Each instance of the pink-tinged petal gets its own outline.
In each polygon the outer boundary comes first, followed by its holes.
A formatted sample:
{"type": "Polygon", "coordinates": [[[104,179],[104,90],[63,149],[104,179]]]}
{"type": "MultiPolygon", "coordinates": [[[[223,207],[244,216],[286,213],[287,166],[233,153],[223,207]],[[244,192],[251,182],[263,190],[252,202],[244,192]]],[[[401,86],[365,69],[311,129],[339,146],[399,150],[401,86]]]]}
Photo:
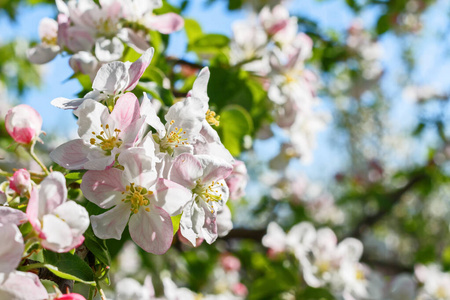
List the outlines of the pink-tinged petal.
{"type": "Polygon", "coordinates": [[[96,236],[102,239],[108,239],[113,238],[119,240],[121,239],[121,236],[128,222],[131,211],[131,205],[121,203],[116,206],[110,210],[100,215],[91,216],[91,222],[93,230],[96,236]]]}
{"type": "Polygon", "coordinates": [[[115,168],[111,168],[103,171],[89,171],[85,173],[82,179],[81,188],[84,196],[90,201],[103,208],[107,209],[117,204],[122,198],[122,192],[125,191],[126,182],[122,178],[122,171],[115,168]]]}
{"type": "Polygon", "coordinates": [[[20,231],[16,225],[12,224],[2,224],[0,227],[0,242],[2,246],[0,248],[0,273],[8,273],[13,271],[19,264],[21,260],[24,249],[24,243],[22,235],[20,231]]]}
{"type": "Polygon", "coordinates": [[[17,209],[14,209],[10,207],[0,206],[0,224],[8,224],[13,223],[11,224],[20,225],[26,223],[28,220],[27,215],[21,211],[17,209]]]}
{"type": "Polygon", "coordinates": [[[232,165],[221,159],[208,155],[198,155],[196,157],[201,164],[203,169],[203,173],[202,180],[203,183],[207,183],[213,181],[221,180],[227,178],[231,173],[233,169],[232,165]]]}
{"type": "Polygon", "coordinates": [[[190,241],[195,248],[196,244],[197,238],[199,238],[203,226],[205,222],[205,212],[203,208],[198,206],[193,200],[183,209],[183,213],[181,217],[180,224],[180,231],[183,237],[190,241]]]}
{"type": "Polygon", "coordinates": [[[27,208],[26,213],[28,219],[33,228],[39,233],[40,233],[41,229],[41,225],[38,217],[39,213],[39,192],[37,187],[33,188],[30,194],[30,197],[27,208]]]}
{"type": "Polygon", "coordinates": [[[60,249],[59,253],[63,253],[68,252],[78,247],[82,244],[83,244],[84,240],[85,240],[84,236],[80,235],[82,236],[75,237],[72,239],[72,243],[68,246],[64,248],[60,249]]]}
{"type": "Polygon", "coordinates": [[[46,18],[42,18],[40,22],[38,30],[41,41],[45,42],[45,40],[48,40],[55,39],[56,41],[58,29],[58,24],[54,19],[46,18]]]}
{"type": "Polygon", "coordinates": [[[224,205],[221,211],[219,211],[216,218],[217,228],[217,233],[219,237],[221,237],[225,236],[230,232],[233,227],[232,218],[231,212],[227,205],[224,205]]]}
{"type": "Polygon", "coordinates": [[[75,53],[82,51],[90,52],[95,43],[95,39],[94,38],[89,31],[86,30],[86,29],[74,26],[69,26],[63,35],[58,32],[58,40],[64,36],[65,40],[60,41],[66,45],[69,49],[75,53]]]}
{"type": "Polygon", "coordinates": [[[28,144],[36,138],[41,134],[42,118],[36,110],[30,106],[25,104],[21,104],[9,109],[5,117],[5,126],[7,131],[16,142],[24,144],[28,144]]]}
{"type": "Polygon", "coordinates": [[[35,47],[28,49],[27,54],[28,59],[31,63],[36,64],[44,64],[49,62],[55,58],[60,51],[60,47],[58,46],[52,46],[40,44],[35,47]]]}
{"type": "Polygon", "coordinates": [[[48,214],[43,216],[42,221],[42,232],[45,236],[45,239],[42,240],[41,243],[44,248],[57,252],[63,252],[64,248],[66,248],[71,245],[72,241],[72,233],[70,228],[67,223],[62,220],[56,216],[52,214],[48,214]]]}
{"type": "Polygon", "coordinates": [[[131,65],[128,71],[129,77],[129,81],[128,85],[125,89],[125,90],[130,91],[134,89],[138,83],[139,80],[146,69],[150,63],[154,53],[154,48],[148,48],[140,58],[133,63],[131,65]]]}
{"type": "Polygon", "coordinates": [[[93,83],[93,89],[106,92],[111,95],[115,94],[116,92],[123,91],[128,84],[129,80],[128,69],[126,65],[122,62],[112,62],[102,66],[97,73],[93,83]]]}
{"type": "Polygon", "coordinates": [[[201,165],[200,161],[196,159],[193,155],[185,153],[187,154],[181,154],[174,160],[169,179],[189,189],[194,188],[196,184],[195,181],[201,177],[203,173],[202,165],[201,165]]]}
{"type": "Polygon", "coordinates": [[[43,216],[50,213],[57,207],[65,202],[67,198],[67,191],[65,178],[63,174],[59,172],[51,172],[41,183],[39,191],[38,214],[39,220],[43,216]]]}
{"type": "Polygon", "coordinates": [[[111,156],[107,156],[100,158],[90,159],[89,161],[84,164],[84,168],[88,170],[97,170],[99,171],[104,170],[112,166],[114,162],[114,155],[109,155],[111,156]]]}
{"type": "Polygon", "coordinates": [[[133,48],[136,52],[140,53],[144,53],[150,46],[148,42],[146,37],[146,33],[143,31],[134,31],[133,29],[129,28],[122,28],[118,34],[118,37],[124,41],[127,44],[133,48]]]}
{"type": "Polygon", "coordinates": [[[212,244],[217,238],[218,237],[217,228],[216,217],[216,213],[212,213],[207,205],[204,201],[200,201],[200,205],[201,205],[204,211],[205,219],[204,223],[202,227],[202,236],[208,244],[212,244]]]}
{"type": "Polygon", "coordinates": [[[128,127],[132,123],[139,119],[140,115],[140,111],[139,102],[136,96],[132,93],[125,93],[119,97],[110,116],[115,122],[115,126],[116,126],[122,130],[128,127]]]}
{"type": "Polygon", "coordinates": [[[180,15],[173,13],[166,13],[166,14],[155,16],[154,15],[148,24],[148,25],[151,29],[159,31],[160,33],[167,34],[180,30],[184,25],[184,20],[180,15]]]}
{"type": "Polygon", "coordinates": [[[31,184],[30,173],[25,169],[20,169],[16,171],[15,171],[12,177],[9,178],[9,184],[10,188],[14,190],[17,194],[21,195],[25,195],[30,192],[32,187],[31,184]]]}
{"type": "Polygon", "coordinates": [[[192,192],[181,185],[169,180],[163,178],[159,178],[156,184],[156,190],[155,194],[157,201],[157,205],[165,210],[169,215],[173,216],[178,215],[182,212],[182,208],[192,199],[192,192]]]}
{"type": "Polygon", "coordinates": [[[173,238],[173,227],[171,219],[167,212],[160,208],[153,205],[148,212],[142,209],[136,214],[132,215],[130,220],[129,227],[130,234],[134,242],[146,251],[158,255],[163,254],[170,248],[173,238]]]}
{"type": "Polygon", "coordinates": [[[0,299],[17,300],[26,300],[30,299],[37,300],[45,300],[49,297],[47,292],[45,288],[40,281],[38,276],[36,274],[25,272],[14,271],[8,275],[5,281],[0,284],[0,299]]]}
{"type": "Polygon", "coordinates": [[[89,226],[89,215],[86,209],[82,206],[73,201],[68,201],[57,207],[53,213],[63,220],[70,228],[73,236],[80,236],[86,231],[89,226]]]}
{"type": "Polygon", "coordinates": [[[93,132],[97,135],[103,130],[101,126],[108,119],[110,115],[107,107],[94,100],[90,99],[85,99],[75,112],[73,113],[79,117],[77,123],[79,127],[78,132],[79,137],[83,139],[89,143],[90,139],[94,137],[93,132]]]}
{"type": "Polygon", "coordinates": [[[75,139],[61,145],[52,151],[49,156],[55,162],[59,165],[65,168],[70,170],[83,169],[85,163],[89,161],[87,157],[89,153],[91,147],[85,143],[83,139],[75,139]]]}
{"type": "Polygon", "coordinates": [[[120,164],[124,167],[123,176],[126,182],[134,183],[138,185],[146,188],[150,188],[154,185],[157,178],[157,173],[155,167],[155,163],[156,157],[147,155],[144,148],[131,148],[121,153],[118,159],[120,164]]]}

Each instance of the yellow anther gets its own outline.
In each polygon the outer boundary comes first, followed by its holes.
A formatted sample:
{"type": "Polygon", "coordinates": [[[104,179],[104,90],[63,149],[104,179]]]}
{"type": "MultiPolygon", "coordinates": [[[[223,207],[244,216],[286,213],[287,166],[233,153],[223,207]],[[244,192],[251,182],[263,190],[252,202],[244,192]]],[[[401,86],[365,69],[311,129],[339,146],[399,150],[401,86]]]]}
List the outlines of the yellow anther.
{"type": "Polygon", "coordinates": [[[208,110],[205,117],[206,120],[210,125],[219,126],[220,122],[219,123],[220,116],[217,116],[216,118],[216,114],[215,112],[208,109],[208,110]]]}

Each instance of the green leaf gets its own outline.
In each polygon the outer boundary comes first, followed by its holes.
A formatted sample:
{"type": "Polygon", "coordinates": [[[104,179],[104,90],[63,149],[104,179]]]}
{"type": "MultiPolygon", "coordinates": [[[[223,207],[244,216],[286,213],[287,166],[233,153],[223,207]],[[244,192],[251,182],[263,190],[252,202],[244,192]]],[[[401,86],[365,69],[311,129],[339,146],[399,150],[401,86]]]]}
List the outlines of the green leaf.
{"type": "Polygon", "coordinates": [[[221,139],[223,144],[230,152],[233,156],[237,156],[241,153],[242,149],[243,140],[244,136],[252,132],[253,128],[253,125],[251,117],[247,111],[242,107],[238,105],[229,105],[223,109],[220,113],[220,121],[219,132],[221,135],[221,139]]]}
{"type": "Polygon", "coordinates": [[[198,53],[216,53],[221,52],[223,48],[228,47],[230,40],[227,36],[219,34],[206,34],[200,37],[199,37],[192,43],[188,44],[188,51],[192,51],[198,53]]]}
{"type": "Polygon", "coordinates": [[[86,262],[82,260],[79,256],[68,253],[55,253],[50,251],[44,250],[44,257],[45,267],[49,270],[56,275],[61,278],[78,281],[87,284],[94,284],[94,274],[92,270],[86,262]]]}
{"type": "Polygon", "coordinates": [[[188,41],[189,44],[193,43],[203,35],[203,33],[201,27],[199,23],[193,19],[185,19],[185,30],[187,35],[188,41]]]}
{"type": "Polygon", "coordinates": [[[67,185],[68,184],[75,182],[81,183],[81,180],[85,172],[72,172],[65,175],[67,185]]]}
{"type": "Polygon", "coordinates": [[[85,239],[84,243],[85,245],[94,255],[100,262],[107,266],[111,266],[111,259],[109,251],[106,244],[105,240],[99,239],[93,232],[91,227],[89,227],[89,228],[85,233],[85,239]]]}
{"type": "Polygon", "coordinates": [[[174,236],[177,232],[179,228],[180,224],[181,216],[183,214],[179,214],[179,215],[171,217],[172,222],[173,226],[173,234],[174,236]]]}
{"type": "Polygon", "coordinates": [[[390,21],[391,15],[387,14],[383,14],[378,20],[376,28],[377,34],[381,35],[382,34],[388,31],[390,27],[390,21]]]}

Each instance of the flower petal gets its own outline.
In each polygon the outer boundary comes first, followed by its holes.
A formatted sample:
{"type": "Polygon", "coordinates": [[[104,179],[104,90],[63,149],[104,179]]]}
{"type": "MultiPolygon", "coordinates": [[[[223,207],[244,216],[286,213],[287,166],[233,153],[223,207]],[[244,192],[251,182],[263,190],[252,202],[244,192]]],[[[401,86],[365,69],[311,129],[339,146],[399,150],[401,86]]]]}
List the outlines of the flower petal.
{"type": "Polygon", "coordinates": [[[140,111],[139,102],[136,96],[132,93],[125,93],[119,97],[110,116],[110,118],[114,120],[115,126],[122,130],[128,127],[132,123],[139,119],[140,115],[140,111]]]}
{"type": "Polygon", "coordinates": [[[192,192],[181,185],[169,180],[163,178],[159,178],[156,184],[156,191],[155,195],[157,199],[157,205],[165,210],[169,215],[173,216],[178,215],[182,212],[182,208],[192,199],[192,192]]]}
{"type": "Polygon", "coordinates": [[[202,164],[197,158],[190,154],[186,153],[181,154],[175,158],[170,174],[170,180],[175,182],[189,189],[195,188],[195,181],[201,177],[203,173],[202,164]]]}
{"type": "Polygon", "coordinates": [[[129,81],[128,85],[124,90],[130,91],[134,89],[138,83],[139,80],[151,61],[154,53],[154,48],[148,48],[140,58],[130,65],[130,67],[128,71],[129,75],[129,81]]]}
{"type": "Polygon", "coordinates": [[[102,239],[108,239],[113,238],[119,240],[121,239],[121,236],[128,222],[130,214],[130,205],[121,203],[116,206],[103,214],[90,216],[91,222],[93,230],[96,236],[102,239]]]}
{"type": "Polygon", "coordinates": [[[43,247],[50,250],[57,252],[64,252],[63,250],[72,244],[72,233],[70,228],[68,224],[56,216],[52,214],[48,214],[43,216],[42,221],[42,232],[45,236],[45,239],[41,241],[43,247]]]}
{"type": "Polygon", "coordinates": [[[184,27],[184,20],[180,15],[173,13],[167,13],[161,15],[153,16],[147,25],[152,29],[164,34],[169,34],[175,31],[177,31],[184,27]]]}
{"type": "Polygon", "coordinates": [[[79,108],[73,113],[79,117],[77,123],[78,127],[78,133],[79,137],[83,139],[88,143],[93,136],[93,131],[97,136],[103,130],[101,126],[103,122],[107,120],[109,116],[108,108],[104,105],[94,100],[90,99],[85,99],[79,108]]]}
{"type": "Polygon", "coordinates": [[[129,227],[130,234],[134,242],[144,250],[151,253],[160,255],[165,253],[170,248],[173,238],[173,226],[169,214],[161,208],[154,206],[151,207],[149,212],[142,209],[136,214],[131,216],[129,227]]]}
{"type": "Polygon", "coordinates": [[[112,95],[116,94],[116,92],[123,91],[128,84],[129,78],[127,66],[122,62],[113,62],[103,65],[99,70],[94,80],[92,88],[106,93],[112,95]]]}
{"type": "Polygon", "coordinates": [[[19,264],[21,260],[24,249],[24,243],[22,235],[20,231],[16,225],[12,224],[2,224],[0,227],[0,242],[2,246],[0,249],[0,273],[8,273],[13,271],[19,264]]]}
{"type": "Polygon", "coordinates": [[[50,158],[59,165],[67,169],[72,170],[83,169],[85,163],[89,161],[87,157],[91,147],[85,143],[84,139],[75,139],[63,144],[59,146],[50,153],[50,158]]]}
{"type": "Polygon", "coordinates": [[[205,222],[205,212],[203,208],[198,206],[193,200],[183,209],[183,213],[180,222],[180,230],[182,235],[195,247],[196,245],[196,240],[199,236],[203,226],[205,222]]]}
{"type": "Polygon", "coordinates": [[[150,188],[154,185],[157,178],[157,174],[155,166],[156,157],[148,156],[144,148],[131,148],[121,153],[118,159],[120,164],[125,168],[123,174],[125,181],[139,185],[146,188],[150,188]]]}
{"type": "Polygon", "coordinates": [[[41,219],[45,215],[50,213],[57,207],[65,202],[67,198],[67,191],[65,178],[63,174],[59,172],[51,172],[41,183],[39,191],[38,210],[38,218],[41,219]]]}
{"type": "Polygon", "coordinates": [[[208,155],[197,155],[196,158],[201,163],[203,170],[202,183],[206,183],[227,178],[231,173],[233,169],[232,165],[228,163],[221,159],[208,155]]]}
{"type": "Polygon", "coordinates": [[[17,225],[17,226],[26,223],[28,220],[27,215],[21,211],[17,209],[12,209],[14,208],[4,206],[0,206],[0,224],[7,224],[11,223],[17,225]]]}
{"type": "Polygon", "coordinates": [[[122,198],[122,192],[125,191],[126,182],[122,178],[123,171],[115,168],[111,168],[103,171],[89,171],[85,173],[82,179],[81,188],[84,196],[90,201],[105,209],[109,208],[120,202],[122,198]]]}
{"type": "Polygon", "coordinates": [[[56,57],[60,50],[60,46],[52,46],[44,45],[40,44],[35,47],[31,48],[27,51],[27,56],[30,62],[34,64],[44,64],[51,61],[52,60],[56,57]]]}
{"type": "Polygon", "coordinates": [[[54,212],[60,218],[64,220],[70,228],[74,237],[80,236],[86,231],[89,226],[89,216],[87,210],[82,206],[73,201],[67,201],[55,209],[54,212]]]}
{"type": "Polygon", "coordinates": [[[0,284],[0,299],[19,300],[30,299],[41,300],[48,299],[48,294],[45,288],[40,281],[38,275],[28,272],[24,272],[14,271],[8,275],[5,281],[0,284]]]}
{"type": "Polygon", "coordinates": [[[119,60],[122,56],[124,50],[124,46],[121,40],[116,37],[110,39],[103,37],[96,41],[95,46],[95,55],[100,61],[105,62],[110,62],[119,60]]]}

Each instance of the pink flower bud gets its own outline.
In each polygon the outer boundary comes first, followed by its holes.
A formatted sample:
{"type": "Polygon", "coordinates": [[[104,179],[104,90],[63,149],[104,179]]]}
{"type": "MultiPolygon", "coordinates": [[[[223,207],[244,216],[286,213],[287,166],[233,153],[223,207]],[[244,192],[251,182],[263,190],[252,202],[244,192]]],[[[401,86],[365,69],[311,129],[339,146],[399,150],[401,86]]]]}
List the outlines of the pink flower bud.
{"type": "MultiPolygon", "coordinates": [[[[181,230],[180,229],[177,233],[178,237],[180,241],[181,242],[186,245],[190,247],[192,247],[192,244],[181,234],[181,230]]],[[[199,247],[202,243],[205,240],[202,238],[197,238],[196,241],[196,246],[194,247],[199,247]]]]}
{"type": "Polygon", "coordinates": [[[82,295],[75,293],[68,293],[70,294],[65,294],[58,297],[53,300],[87,300],[82,295]]]}
{"type": "Polygon", "coordinates": [[[41,132],[42,123],[42,119],[39,113],[35,109],[30,106],[25,104],[21,104],[10,109],[7,114],[5,118],[5,123],[6,129],[10,135],[17,143],[24,144],[29,144],[37,138],[41,132]]]}
{"type": "Polygon", "coordinates": [[[223,254],[220,259],[220,262],[222,266],[225,271],[236,271],[240,270],[241,266],[240,260],[234,256],[230,254],[223,254]]]}
{"type": "Polygon", "coordinates": [[[232,288],[232,292],[236,295],[239,296],[244,297],[248,294],[248,290],[244,284],[240,283],[236,283],[232,288]]]}
{"type": "Polygon", "coordinates": [[[9,178],[10,188],[20,195],[24,195],[30,192],[31,190],[31,186],[30,173],[25,169],[20,169],[15,172],[11,178],[9,178]]]}

